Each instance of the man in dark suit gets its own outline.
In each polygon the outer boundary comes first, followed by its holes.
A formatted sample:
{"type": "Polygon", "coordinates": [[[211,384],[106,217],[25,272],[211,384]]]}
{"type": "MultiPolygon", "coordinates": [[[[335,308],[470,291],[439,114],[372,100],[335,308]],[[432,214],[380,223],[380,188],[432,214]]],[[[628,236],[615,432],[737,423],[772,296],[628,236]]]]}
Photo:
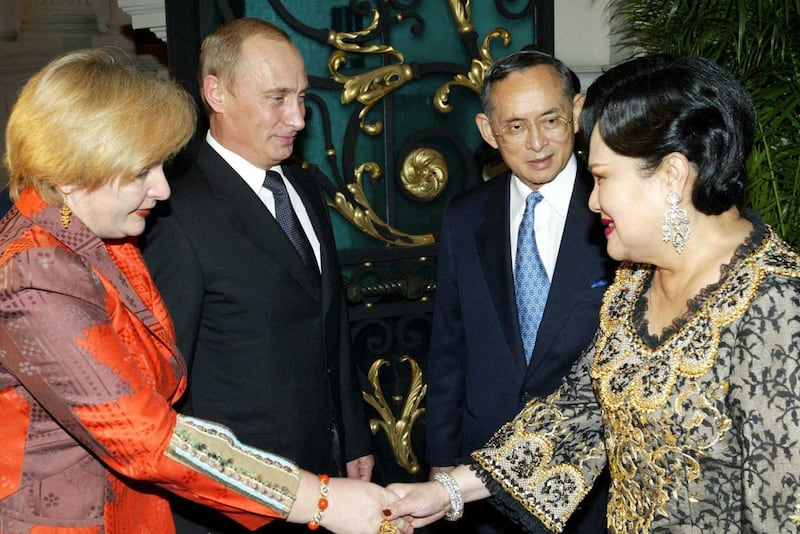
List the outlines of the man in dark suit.
{"type": "MultiPolygon", "coordinates": [[[[163,213],[153,219],[142,241],[144,257],[174,319],[179,344],[189,367],[189,389],[181,409],[187,413],[226,424],[247,444],[292,458],[309,471],[369,480],[374,462],[370,452],[370,438],[354,364],[350,357],[348,323],[331,223],[317,175],[288,162],[296,135],[304,126],[307,77],[302,58],[286,33],[262,19],[242,18],[226,24],[204,40],[200,60],[203,102],[211,125],[190,166],[171,178],[173,193],[163,213]]],[[[193,507],[176,517],[179,532],[239,532],[232,523],[193,507]]],[[[300,527],[272,524],[268,532],[285,531],[300,527]]]]}
{"type": "MultiPolygon", "coordinates": [[[[518,52],[496,62],[485,75],[481,98],[483,111],[475,119],[484,141],[499,150],[510,171],[452,199],[444,213],[439,242],[439,266],[432,336],[428,362],[428,385],[426,426],[428,459],[433,471],[447,471],[485,443],[502,424],[512,419],[531,398],[546,396],[555,390],[595,333],[603,293],[613,276],[614,263],[607,258],[600,220],[587,207],[593,181],[582,162],[574,155],[575,135],[583,100],[576,75],[561,62],[548,55],[531,50],[518,52]],[[550,288],[539,289],[545,308],[529,354],[523,348],[520,319],[520,300],[515,285],[518,246],[527,198],[535,192],[542,196],[533,209],[533,236],[550,288]]],[[[587,498],[570,526],[569,532],[605,532],[607,478],[587,498]]],[[[519,532],[519,528],[485,504],[469,505],[464,518],[457,524],[458,532],[519,532]]]]}

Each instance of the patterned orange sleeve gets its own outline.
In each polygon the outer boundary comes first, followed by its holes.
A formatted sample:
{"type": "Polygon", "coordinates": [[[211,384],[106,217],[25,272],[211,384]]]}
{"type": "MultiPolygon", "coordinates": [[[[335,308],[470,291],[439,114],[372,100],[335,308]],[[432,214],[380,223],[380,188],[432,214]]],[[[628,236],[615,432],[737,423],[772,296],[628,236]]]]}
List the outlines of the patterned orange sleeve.
{"type": "MultiPolygon", "coordinates": [[[[105,502],[106,512],[134,525],[137,518],[135,493],[125,479],[149,481],[224,512],[251,528],[267,523],[271,517],[287,517],[299,483],[299,469],[290,461],[243,446],[224,428],[188,418],[178,418],[170,403],[182,389],[181,366],[176,364],[173,346],[169,346],[124,305],[113,284],[87,265],[81,257],[58,247],[21,250],[0,265],[0,282],[4,292],[0,304],[0,327],[4,335],[3,344],[14,348],[0,356],[0,386],[11,385],[2,390],[2,412],[14,417],[17,437],[9,441],[8,455],[0,459],[5,488],[0,483],[0,499],[12,494],[24,478],[44,476],[34,464],[31,473],[20,472],[34,440],[47,436],[47,471],[53,472],[75,463],[75,445],[84,448],[87,465],[98,457],[109,471],[115,494],[113,502],[105,502]]],[[[86,496],[102,494],[98,488],[87,487],[86,496]]]]}

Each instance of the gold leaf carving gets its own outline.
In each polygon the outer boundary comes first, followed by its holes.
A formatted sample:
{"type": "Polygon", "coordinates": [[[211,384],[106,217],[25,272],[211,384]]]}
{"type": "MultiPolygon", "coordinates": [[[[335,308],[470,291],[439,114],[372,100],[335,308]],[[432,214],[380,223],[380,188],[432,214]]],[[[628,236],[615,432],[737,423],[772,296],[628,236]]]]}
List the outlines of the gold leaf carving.
{"type": "Polygon", "coordinates": [[[393,55],[402,63],[403,59],[403,55],[398,51],[389,45],[374,45],[362,46],[356,43],[347,42],[367,35],[378,27],[380,16],[377,10],[372,10],[372,21],[365,29],[354,32],[329,32],[327,40],[328,44],[339,50],[349,51],[367,54],[381,54],[385,53],[393,55]]]}
{"type": "MultiPolygon", "coordinates": [[[[370,135],[379,135],[383,129],[383,121],[377,121],[372,124],[367,124],[365,120],[368,113],[374,105],[391,92],[399,88],[412,79],[413,74],[411,66],[403,64],[388,65],[353,76],[344,75],[338,71],[347,62],[347,56],[345,52],[338,50],[332,53],[329,59],[329,69],[334,80],[344,85],[340,99],[343,104],[351,103],[355,99],[366,106],[359,113],[360,124],[363,131],[370,135]]],[[[402,54],[398,54],[400,58],[402,62],[402,54]]]]}
{"type": "MultiPolygon", "coordinates": [[[[411,81],[414,75],[411,65],[404,64],[404,55],[390,45],[384,44],[361,45],[358,40],[364,40],[379,30],[381,23],[379,10],[373,9],[371,22],[365,28],[351,32],[328,32],[327,42],[334,50],[329,57],[328,66],[332,79],[342,85],[340,100],[343,105],[356,101],[363,105],[358,114],[360,129],[368,135],[375,136],[382,134],[384,129],[383,121],[366,122],[368,114],[382,99],[411,81]],[[386,54],[396,59],[397,63],[350,75],[342,72],[348,61],[348,53],[365,54],[386,54]]],[[[393,228],[374,213],[362,187],[361,174],[368,170],[376,180],[382,172],[374,161],[356,168],[356,182],[346,184],[350,197],[343,192],[336,192],[331,205],[346,219],[361,231],[381,241],[400,246],[413,246],[434,243],[433,234],[410,235],[393,228]]],[[[406,191],[416,199],[429,200],[438,197],[447,183],[448,173],[444,159],[437,153],[420,152],[409,155],[402,167],[401,180],[406,191]]],[[[479,94],[486,71],[493,62],[488,45],[495,39],[501,38],[505,46],[510,45],[511,37],[507,30],[497,27],[485,37],[479,52],[479,58],[472,59],[468,73],[457,75],[438,89],[433,97],[435,109],[448,114],[453,108],[448,102],[450,87],[454,85],[461,86],[479,94]]],[[[472,0],[447,0],[461,35],[475,30],[471,20],[472,0]]],[[[396,15],[396,21],[402,21],[402,15],[396,15]]]]}
{"type": "Polygon", "coordinates": [[[350,203],[342,192],[337,192],[331,205],[347,220],[363,232],[379,240],[398,246],[415,246],[434,243],[434,238],[432,234],[413,235],[402,232],[390,226],[373,212],[363,190],[362,179],[364,172],[369,172],[373,180],[378,179],[382,173],[379,165],[374,162],[368,162],[355,169],[356,182],[347,184],[348,191],[352,194],[357,204],[350,203]]]}
{"type": "Polygon", "coordinates": [[[380,368],[390,363],[385,359],[378,359],[373,362],[368,373],[368,379],[374,390],[374,394],[362,392],[363,399],[378,412],[380,419],[374,418],[370,420],[370,427],[373,434],[377,434],[381,429],[385,432],[398,464],[412,474],[419,472],[420,464],[413,450],[411,442],[411,436],[414,423],[425,411],[420,405],[427,391],[427,386],[423,384],[421,369],[415,360],[407,356],[403,356],[400,361],[409,363],[411,370],[411,380],[407,395],[404,400],[400,416],[397,418],[385,397],[380,385],[379,374],[380,368]]]}
{"type": "Polygon", "coordinates": [[[474,30],[474,27],[471,22],[471,0],[449,0],[450,7],[458,25],[458,29],[459,33],[467,33],[474,30]]]}
{"type": "Polygon", "coordinates": [[[404,189],[415,198],[427,201],[434,199],[439,196],[446,186],[448,179],[448,171],[446,162],[442,154],[432,148],[419,148],[410,152],[403,162],[400,176],[404,189]]]}
{"type": "Polygon", "coordinates": [[[467,76],[462,74],[458,74],[450,81],[441,86],[436,92],[434,98],[434,105],[441,113],[449,113],[454,109],[448,103],[450,88],[453,85],[461,86],[480,94],[483,81],[486,72],[493,62],[489,46],[492,40],[501,38],[505,46],[509,45],[511,41],[511,37],[507,30],[501,28],[497,28],[488,34],[484,40],[480,52],[480,59],[473,59],[467,76]]]}

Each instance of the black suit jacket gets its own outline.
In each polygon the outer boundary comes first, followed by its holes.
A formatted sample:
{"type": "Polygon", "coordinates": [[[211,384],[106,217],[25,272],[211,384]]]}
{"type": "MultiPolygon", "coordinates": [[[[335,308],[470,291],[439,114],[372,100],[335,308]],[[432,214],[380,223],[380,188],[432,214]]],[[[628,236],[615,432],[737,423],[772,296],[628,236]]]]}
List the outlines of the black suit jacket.
{"type": "MultiPolygon", "coordinates": [[[[546,396],[555,390],[595,333],[599,320],[599,309],[604,291],[613,278],[615,263],[606,255],[603,231],[598,216],[590,211],[587,204],[593,181],[579,159],[578,171],[545,311],[539,329],[530,366],[526,364],[519,330],[510,250],[509,213],[510,173],[506,173],[452,199],[444,213],[439,242],[438,275],[432,336],[428,362],[428,387],[426,424],[428,461],[433,466],[457,465],[472,451],[482,447],[500,426],[514,417],[531,398],[546,396]]],[[[598,532],[605,526],[603,494],[596,515],[586,532],[598,532]]]]}
{"type": "Polygon", "coordinates": [[[303,200],[321,245],[322,280],[320,291],[315,291],[305,274],[302,261],[273,216],[239,175],[204,141],[192,165],[170,180],[172,196],[152,218],[142,239],[142,252],[175,323],[178,343],[189,368],[189,389],[181,407],[182,412],[228,425],[244,443],[296,460],[302,468],[318,473],[343,474],[344,462],[370,453],[371,440],[364,413],[361,392],[350,355],[349,327],[331,224],[319,183],[312,172],[288,163],[281,167],[303,200]]]}

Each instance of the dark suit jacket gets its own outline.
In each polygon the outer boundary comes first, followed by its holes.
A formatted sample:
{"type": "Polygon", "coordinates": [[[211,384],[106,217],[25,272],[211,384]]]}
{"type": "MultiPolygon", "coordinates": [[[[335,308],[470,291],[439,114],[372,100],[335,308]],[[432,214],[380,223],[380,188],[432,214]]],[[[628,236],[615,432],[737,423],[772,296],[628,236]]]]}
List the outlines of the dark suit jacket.
{"type": "Polygon", "coordinates": [[[171,178],[172,197],[148,223],[148,229],[142,240],[142,252],[174,320],[178,342],[189,368],[189,390],[181,411],[228,425],[244,443],[291,458],[306,470],[333,475],[343,474],[344,462],[370,453],[370,437],[355,369],[350,356],[349,328],[331,224],[319,183],[312,172],[288,163],[281,167],[302,198],[321,245],[322,291],[314,292],[299,256],[273,216],[241,178],[205,141],[190,168],[171,178]]]}
{"type": "Polygon", "coordinates": [[[0,217],[4,216],[10,209],[13,203],[10,199],[8,185],[0,191],[0,217]]]}
{"type": "MultiPolygon", "coordinates": [[[[592,189],[592,179],[579,159],[579,166],[547,303],[540,326],[530,366],[526,365],[518,323],[510,248],[509,217],[509,172],[501,175],[452,199],[444,214],[439,242],[438,275],[432,336],[428,362],[428,386],[426,424],[428,460],[434,466],[456,465],[472,451],[482,447],[500,426],[514,417],[531,398],[545,396],[553,392],[591,339],[598,326],[600,305],[604,291],[613,278],[614,262],[608,258],[599,217],[588,209],[587,201],[592,189]]],[[[606,524],[601,511],[600,523],[606,524]]]]}

